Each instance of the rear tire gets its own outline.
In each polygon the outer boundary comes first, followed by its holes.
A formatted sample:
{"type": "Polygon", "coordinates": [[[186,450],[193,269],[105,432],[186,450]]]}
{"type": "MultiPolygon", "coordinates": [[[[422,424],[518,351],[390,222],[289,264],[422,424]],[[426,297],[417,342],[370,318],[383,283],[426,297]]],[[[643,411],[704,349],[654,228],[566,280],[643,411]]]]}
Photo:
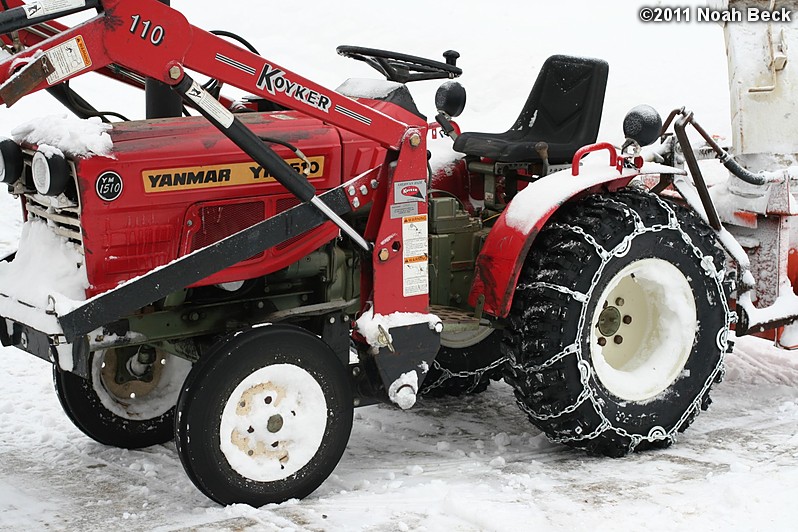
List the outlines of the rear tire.
{"type": "Polygon", "coordinates": [[[54,384],[58,398],[65,412],[75,426],[91,438],[103,444],[122,448],[135,449],[164,443],[173,439],[174,409],[183,382],[191,366],[189,362],[156,349],[156,361],[142,379],[129,372],[127,364],[131,357],[135,357],[136,347],[124,347],[107,349],[93,353],[89,362],[90,378],[84,379],[72,373],[62,371],[57,365],[54,369],[54,384]]]}
{"type": "Polygon", "coordinates": [[[178,403],[175,431],[178,454],[189,477],[204,494],[220,504],[246,503],[256,507],[309,495],[332,473],[347,445],[353,422],[353,399],[348,372],[333,351],[321,340],[303,329],[285,324],[252,329],[230,336],[220,342],[195,365],[187,379],[178,403]]]}
{"type": "Polygon", "coordinates": [[[715,244],[714,234],[694,213],[650,194],[630,190],[608,195],[595,195],[562,208],[542,230],[532,247],[520,277],[503,346],[509,359],[504,379],[514,387],[519,406],[551,440],[599,454],[618,457],[635,450],[668,446],[710,402],[710,387],[723,378],[723,356],[730,348],[728,337],[731,318],[724,281],[724,254],[715,244]]]}

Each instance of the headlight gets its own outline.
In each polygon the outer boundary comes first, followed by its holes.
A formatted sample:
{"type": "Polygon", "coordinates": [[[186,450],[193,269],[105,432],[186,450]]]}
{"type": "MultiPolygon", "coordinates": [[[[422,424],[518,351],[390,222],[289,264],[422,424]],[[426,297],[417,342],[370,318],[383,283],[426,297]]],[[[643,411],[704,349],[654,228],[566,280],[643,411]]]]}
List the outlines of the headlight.
{"type": "Polygon", "coordinates": [[[12,140],[7,138],[0,140],[0,181],[9,184],[14,184],[22,175],[24,165],[22,152],[19,146],[12,140]]]}
{"type": "Polygon", "coordinates": [[[32,175],[35,188],[40,194],[50,196],[56,196],[60,194],[65,190],[69,177],[68,165],[66,160],[62,155],[56,154],[52,154],[48,157],[44,152],[38,151],[33,155],[32,166],[32,175]]]}

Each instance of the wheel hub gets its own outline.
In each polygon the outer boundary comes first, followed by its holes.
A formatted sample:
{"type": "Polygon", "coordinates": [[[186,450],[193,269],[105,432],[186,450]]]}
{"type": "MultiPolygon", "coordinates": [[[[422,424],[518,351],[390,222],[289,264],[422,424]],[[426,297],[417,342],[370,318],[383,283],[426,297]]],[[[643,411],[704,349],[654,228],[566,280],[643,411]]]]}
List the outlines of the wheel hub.
{"type": "Polygon", "coordinates": [[[327,406],[322,390],[312,376],[297,366],[282,364],[261,368],[242,381],[230,396],[222,415],[220,430],[221,449],[233,469],[248,478],[260,481],[271,481],[283,479],[304,467],[317,451],[321,443],[327,420],[327,406]]]}
{"type": "Polygon", "coordinates": [[[102,360],[100,375],[103,387],[114,397],[123,401],[147,396],[159,387],[161,377],[166,361],[166,353],[159,350],[153,351],[153,361],[147,365],[146,370],[139,375],[132,368],[131,361],[137,358],[137,354],[124,353],[119,350],[123,348],[107,349],[102,360]]]}
{"type": "Polygon", "coordinates": [[[687,278],[676,266],[665,260],[650,258],[636,261],[628,265],[612,277],[597,302],[592,321],[593,326],[589,335],[591,358],[597,376],[606,389],[621,399],[639,401],[651,399],[669,387],[680,375],[691,352],[697,329],[695,298],[687,278]]]}
{"type": "Polygon", "coordinates": [[[615,306],[608,306],[600,313],[598,321],[598,328],[601,334],[605,337],[613,336],[620,328],[622,321],[621,313],[615,306]]]}

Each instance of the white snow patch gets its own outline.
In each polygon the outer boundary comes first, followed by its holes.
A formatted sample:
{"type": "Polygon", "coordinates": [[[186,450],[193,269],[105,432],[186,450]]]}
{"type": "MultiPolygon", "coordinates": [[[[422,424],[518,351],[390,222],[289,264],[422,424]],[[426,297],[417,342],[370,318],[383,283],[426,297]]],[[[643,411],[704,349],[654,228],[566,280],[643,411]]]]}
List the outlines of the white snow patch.
{"type": "Polygon", "coordinates": [[[93,155],[110,156],[113,146],[108,130],[112,129],[112,125],[101,121],[99,117],[92,117],[84,120],[65,114],[37,118],[29,121],[17,127],[11,131],[12,138],[19,143],[24,142],[39,145],[49,145],[73,156],[86,157],[93,155]]]}
{"type": "Polygon", "coordinates": [[[427,139],[427,145],[428,149],[431,153],[431,157],[429,163],[433,179],[438,173],[443,173],[447,175],[452,175],[455,166],[462,157],[462,154],[454,151],[452,139],[442,134],[441,129],[431,129],[427,139]],[[435,137],[431,136],[433,131],[435,131],[435,137]]]}
{"type": "Polygon", "coordinates": [[[416,402],[418,387],[418,375],[416,371],[405,372],[391,384],[388,391],[388,395],[390,400],[399,406],[402,410],[406,410],[412,407],[416,402]]]}
{"type": "Polygon", "coordinates": [[[386,340],[391,343],[392,339],[389,329],[393,328],[424,323],[428,323],[429,327],[434,330],[441,322],[440,318],[433,314],[395,312],[387,315],[375,314],[372,306],[367,312],[366,310],[356,322],[357,330],[366,340],[369,345],[376,347],[382,347],[387,345],[386,340]],[[384,330],[388,337],[384,338],[380,330],[380,326],[384,330]]]}
{"type": "Polygon", "coordinates": [[[30,221],[24,224],[18,253],[12,263],[0,262],[0,294],[6,296],[0,300],[0,315],[20,321],[47,333],[61,332],[54,317],[44,313],[43,308],[53,311],[60,316],[72,310],[85,299],[85,290],[89,286],[83,263],[84,259],[77,246],[50,230],[44,222],[30,221]]]}
{"type": "Polygon", "coordinates": [[[507,225],[525,234],[529,233],[539,221],[550,214],[557,207],[567,200],[583,190],[627,176],[631,177],[637,174],[636,170],[625,169],[622,174],[608,164],[609,155],[604,151],[600,151],[584,159],[578,176],[573,176],[571,169],[564,170],[550,174],[529,185],[516,195],[505,211],[505,221],[507,225]]]}
{"type": "Polygon", "coordinates": [[[416,476],[422,474],[424,470],[422,466],[416,465],[410,465],[406,466],[404,471],[406,475],[411,476],[416,476]]]}
{"type": "Polygon", "coordinates": [[[42,143],[38,145],[38,151],[42,152],[46,157],[48,159],[52,158],[54,155],[62,157],[65,155],[62,150],[54,146],[48,144],[42,143]]]}
{"type": "Polygon", "coordinates": [[[386,97],[402,86],[402,84],[386,80],[366,78],[351,78],[344,81],[335,91],[350,98],[365,98],[374,99],[386,97]]]}
{"type": "Polygon", "coordinates": [[[767,384],[774,384],[798,387],[798,359],[795,352],[787,351],[776,347],[772,341],[751,336],[736,337],[734,351],[726,356],[726,373],[724,383],[767,384]]]}
{"type": "Polygon", "coordinates": [[[492,467],[497,468],[501,468],[505,466],[506,465],[506,461],[503,457],[499,456],[490,461],[489,464],[492,467]]]}

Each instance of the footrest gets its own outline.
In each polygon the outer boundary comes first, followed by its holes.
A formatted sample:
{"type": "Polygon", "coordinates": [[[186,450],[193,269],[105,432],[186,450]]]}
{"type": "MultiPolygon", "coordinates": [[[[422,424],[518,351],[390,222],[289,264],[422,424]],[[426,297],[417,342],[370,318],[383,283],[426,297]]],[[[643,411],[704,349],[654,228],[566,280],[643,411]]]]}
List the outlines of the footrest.
{"type": "Polygon", "coordinates": [[[438,316],[441,320],[444,327],[444,331],[449,332],[460,332],[480,329],[480,320],[475,317],[472,313],[459,308],[437,305],[430,305],[430,312],[438,316]]]}

